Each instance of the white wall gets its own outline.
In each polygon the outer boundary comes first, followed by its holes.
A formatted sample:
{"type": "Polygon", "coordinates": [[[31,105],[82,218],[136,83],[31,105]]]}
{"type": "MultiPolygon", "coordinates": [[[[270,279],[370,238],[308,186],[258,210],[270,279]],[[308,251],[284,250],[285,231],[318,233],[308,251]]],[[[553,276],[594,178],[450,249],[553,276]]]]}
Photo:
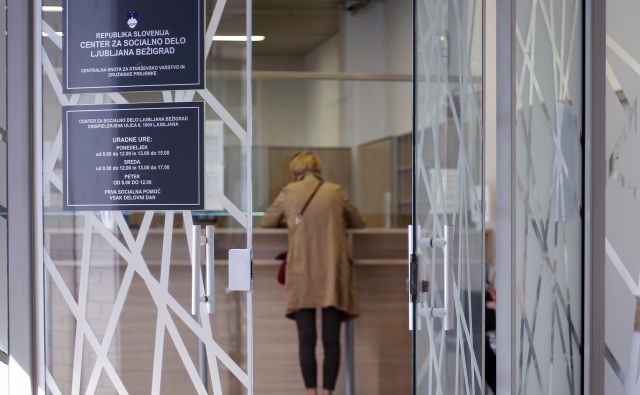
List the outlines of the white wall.
{"type": "MultiPolygon", "coordinates": [[[[403,0],[399,1],[388,1],[386,5],[385,22],[388,27],[385,46],[386,52],[386,69],[388,73],[406,75],[410,76],[412,72],[412,53],[413,49],[412,34],[412,26],[413,10],[411,1],[403,0]]],[[[395,134],[402,134],[412,131],[412,85],[409,81],[402,83],[387,83],[387,99],[386,106],[387,126],[395,134]]]]}
{"type": "MultiPolygon", "coordinates": [[[[411,130],[412,99],[411,82],[349,81],[329,81],[276,80],[256,82],[256,126],[258,130],[256,140],[259,144],[285,146],[354,146],[392,135],[407,133],[411,130]]],[[[412,4],[410,0],[388,0],[373,3],[356,14],[342,12],[341,31],[304,56],[301,63],[304,71],[333,73],[337,72],[380,75],[395,74],[411,75],[412,55],[412,4]]],[[[278,69],[277,57],[271,57],[264,64],[271,69],[278,69]]],[[[281,70],[291,70],[296,61],[289,59],[283,61],[281,70]]]]}
{"type": "MultiPolygon", "coordinates": [[[[343,20],[345,56],[344,71],[350,73],[396,74],[412,75],[412,2],[407,0],[393,1],[389,0],[382,2],[373,2],[370,6],[355,14],[345,14],[343,20]]],[[[412,115],[412,89],[411,82],[351,82],[344,85],[346,101],[346,126],[349,132],[345,135],[344,143],[353,146],[392,135],[404,134],[411,131],[412,115]]]]}
{"type": "Polygon", "coordinates": [[[298,80],[261,80],[254,83],[255,99],[254,105],[255,127],[255,144],[259,146],[302,146],[307,144],[308,138],[306,126],[306,119],[307,111],[305,86],[298,80]]]}
{"type": "MultiPolygon", "coordinates": [[[[313,146],[336,146],[340,144],[343,131],[342,116],[343,112],[340,82],[336,81],[309,81],[304,84],[306,88],[306,100],[307,112],[305,122],[305,128],[308,134],[309,144],[313,146]]],[[[342,36],[340,33],[323,43],[303,58],[306,71],[336,73],[341,71],[342,55],[342,48],[341,44],[342,36]]]]}

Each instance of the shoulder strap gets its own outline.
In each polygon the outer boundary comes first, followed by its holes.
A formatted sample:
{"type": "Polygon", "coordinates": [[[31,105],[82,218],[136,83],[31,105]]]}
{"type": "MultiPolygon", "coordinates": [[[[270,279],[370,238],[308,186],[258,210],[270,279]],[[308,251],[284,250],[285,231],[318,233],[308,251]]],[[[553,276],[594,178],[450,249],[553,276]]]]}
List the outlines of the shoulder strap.
{"type": "Polygon", "coordinates": [[[305,212],[312,201],[318,192],[321,187],[324,183],[324,181],[320,181],[307,201],[303,207],[299,215],[301,218],[305,212]]]}

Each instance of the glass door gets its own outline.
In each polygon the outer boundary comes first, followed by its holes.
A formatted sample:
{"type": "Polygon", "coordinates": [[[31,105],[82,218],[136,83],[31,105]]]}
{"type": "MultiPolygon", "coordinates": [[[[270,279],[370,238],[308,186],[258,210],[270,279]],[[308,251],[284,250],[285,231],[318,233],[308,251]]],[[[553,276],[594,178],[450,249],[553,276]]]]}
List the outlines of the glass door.
{"type": "Polygon", "coordinates": [[[253,394],[253,326],[251,270],[252,226],[252,184],[251,161],[252,133],[251,72],[251,0],[128,1],[125,6],[119,2],[64,0],[44,0],[40,5],[41,78],[35,84],[41,92],[36,108],[40,121],[42,192],[41,245],[44,269],[45,375],[49,394],[253,394]],[[114,186],[102,189],[104,179],[114,186]],[[104,171],[114,171],[112,178],[104,176],[104,171]]]}
{"type": "Polygon", "coordinates": [[[414,350],[414,394],[485,394],[484,365],[485,325],[484,205],[483,48],[483,2],[479,0],[416,0],[415,4],[414,75],[414,208],[412,232],[411,287],[411,306],[414,350]]]}
{"type": "Polygon", "coordinates": [[[6,0],[0,3],[0,31],[5,32],[5,38],[0,41],[0,293],[0,392],[8,391],[8,372],[9,350],[9,302],[8,277],[9,273],[8,244],[8,174],[8,148],[7,107],[7,59],[6,54],[7,50],[6,31],[6,0]]]}

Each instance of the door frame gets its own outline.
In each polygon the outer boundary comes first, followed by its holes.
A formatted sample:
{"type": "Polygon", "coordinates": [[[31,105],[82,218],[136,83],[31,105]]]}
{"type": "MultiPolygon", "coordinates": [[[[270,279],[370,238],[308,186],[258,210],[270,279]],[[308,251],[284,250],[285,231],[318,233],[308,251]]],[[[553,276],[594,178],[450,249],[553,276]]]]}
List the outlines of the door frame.
{"type": "Polygon", "coordinates": [[[36,274],[36,253],[32,248],[34,244],[34,227],[36,215],[36,205],[34,189],[37,182],[33,159],[35,153],[34,146],[33,87],[33,29],[32,16],[36,2],[20,0],[7,0],[7,127],[11,136],[8,140],[8,171],[9,229],[9,361],[8,368],[10,393],[41,393],[40,380],[36,379],[37,364],[36,329],[37,315],[34,308],[37,295],[34,291],[38,286],[36,274]]]}
{"type": "MultiPolygon", "coordinates": [[[[496,128],[497,140],[496,175],[496,291],[503,295],[512,295],[515,290],[515,269],[511,266],[515,255],[514,243],[515,233],[512,223],[514,208],[515,183],[514,179],[515,167],[514,159],[515,141],[513,134],[515,130],[515,3],[510,0],[496,0],[496,76],[509,76],[509,78],[496,78],[496,128]]],[[[515,302],[512,298],[497,300],[496,318],[497,374],[497,395],[508,395],[517,393],[515,375],[516,358],[512,351],[516,349],[515,302]]]]}
{"type": "Polygon", "coordinates": [[[584,374],[583,383],[584,395],[604,395],[605,343],[605,323],[604,319],[605,303],[605,243],[607,167],[606,154],[606,96],[600,93],[606,91],[606,2],[598,0],[585,0],[585,27],[584,31],[585,41],[585,108],[587,115],[585,115],[585,179],[584,192],[585,197],[584,256],[584,267],[585,271],[583,288],[584,302],[583,313],[585,337],[583,370],[584,374]]]}

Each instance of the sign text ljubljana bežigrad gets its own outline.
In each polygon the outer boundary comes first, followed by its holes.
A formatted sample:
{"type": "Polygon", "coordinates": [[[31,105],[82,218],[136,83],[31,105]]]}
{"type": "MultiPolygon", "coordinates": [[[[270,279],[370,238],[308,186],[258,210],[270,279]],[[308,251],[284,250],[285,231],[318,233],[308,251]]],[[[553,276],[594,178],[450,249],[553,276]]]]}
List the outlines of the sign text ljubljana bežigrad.
{"type": "Polygon", "coordinates": [[[118,0],[63,0],[63,89],[65,94],[74,93],[202,89],[205,83],[204,68],[204,0],[118,0]]]}
{"type": "Polygon", "coordinates": [[[72,211],[112,210],[198,210],[204,208],[203,173],[203,151],[204,105],[200,102],[188,103],[126,104],[64,106],[63,111],[63,193],[64,209],[72,211]]]}

